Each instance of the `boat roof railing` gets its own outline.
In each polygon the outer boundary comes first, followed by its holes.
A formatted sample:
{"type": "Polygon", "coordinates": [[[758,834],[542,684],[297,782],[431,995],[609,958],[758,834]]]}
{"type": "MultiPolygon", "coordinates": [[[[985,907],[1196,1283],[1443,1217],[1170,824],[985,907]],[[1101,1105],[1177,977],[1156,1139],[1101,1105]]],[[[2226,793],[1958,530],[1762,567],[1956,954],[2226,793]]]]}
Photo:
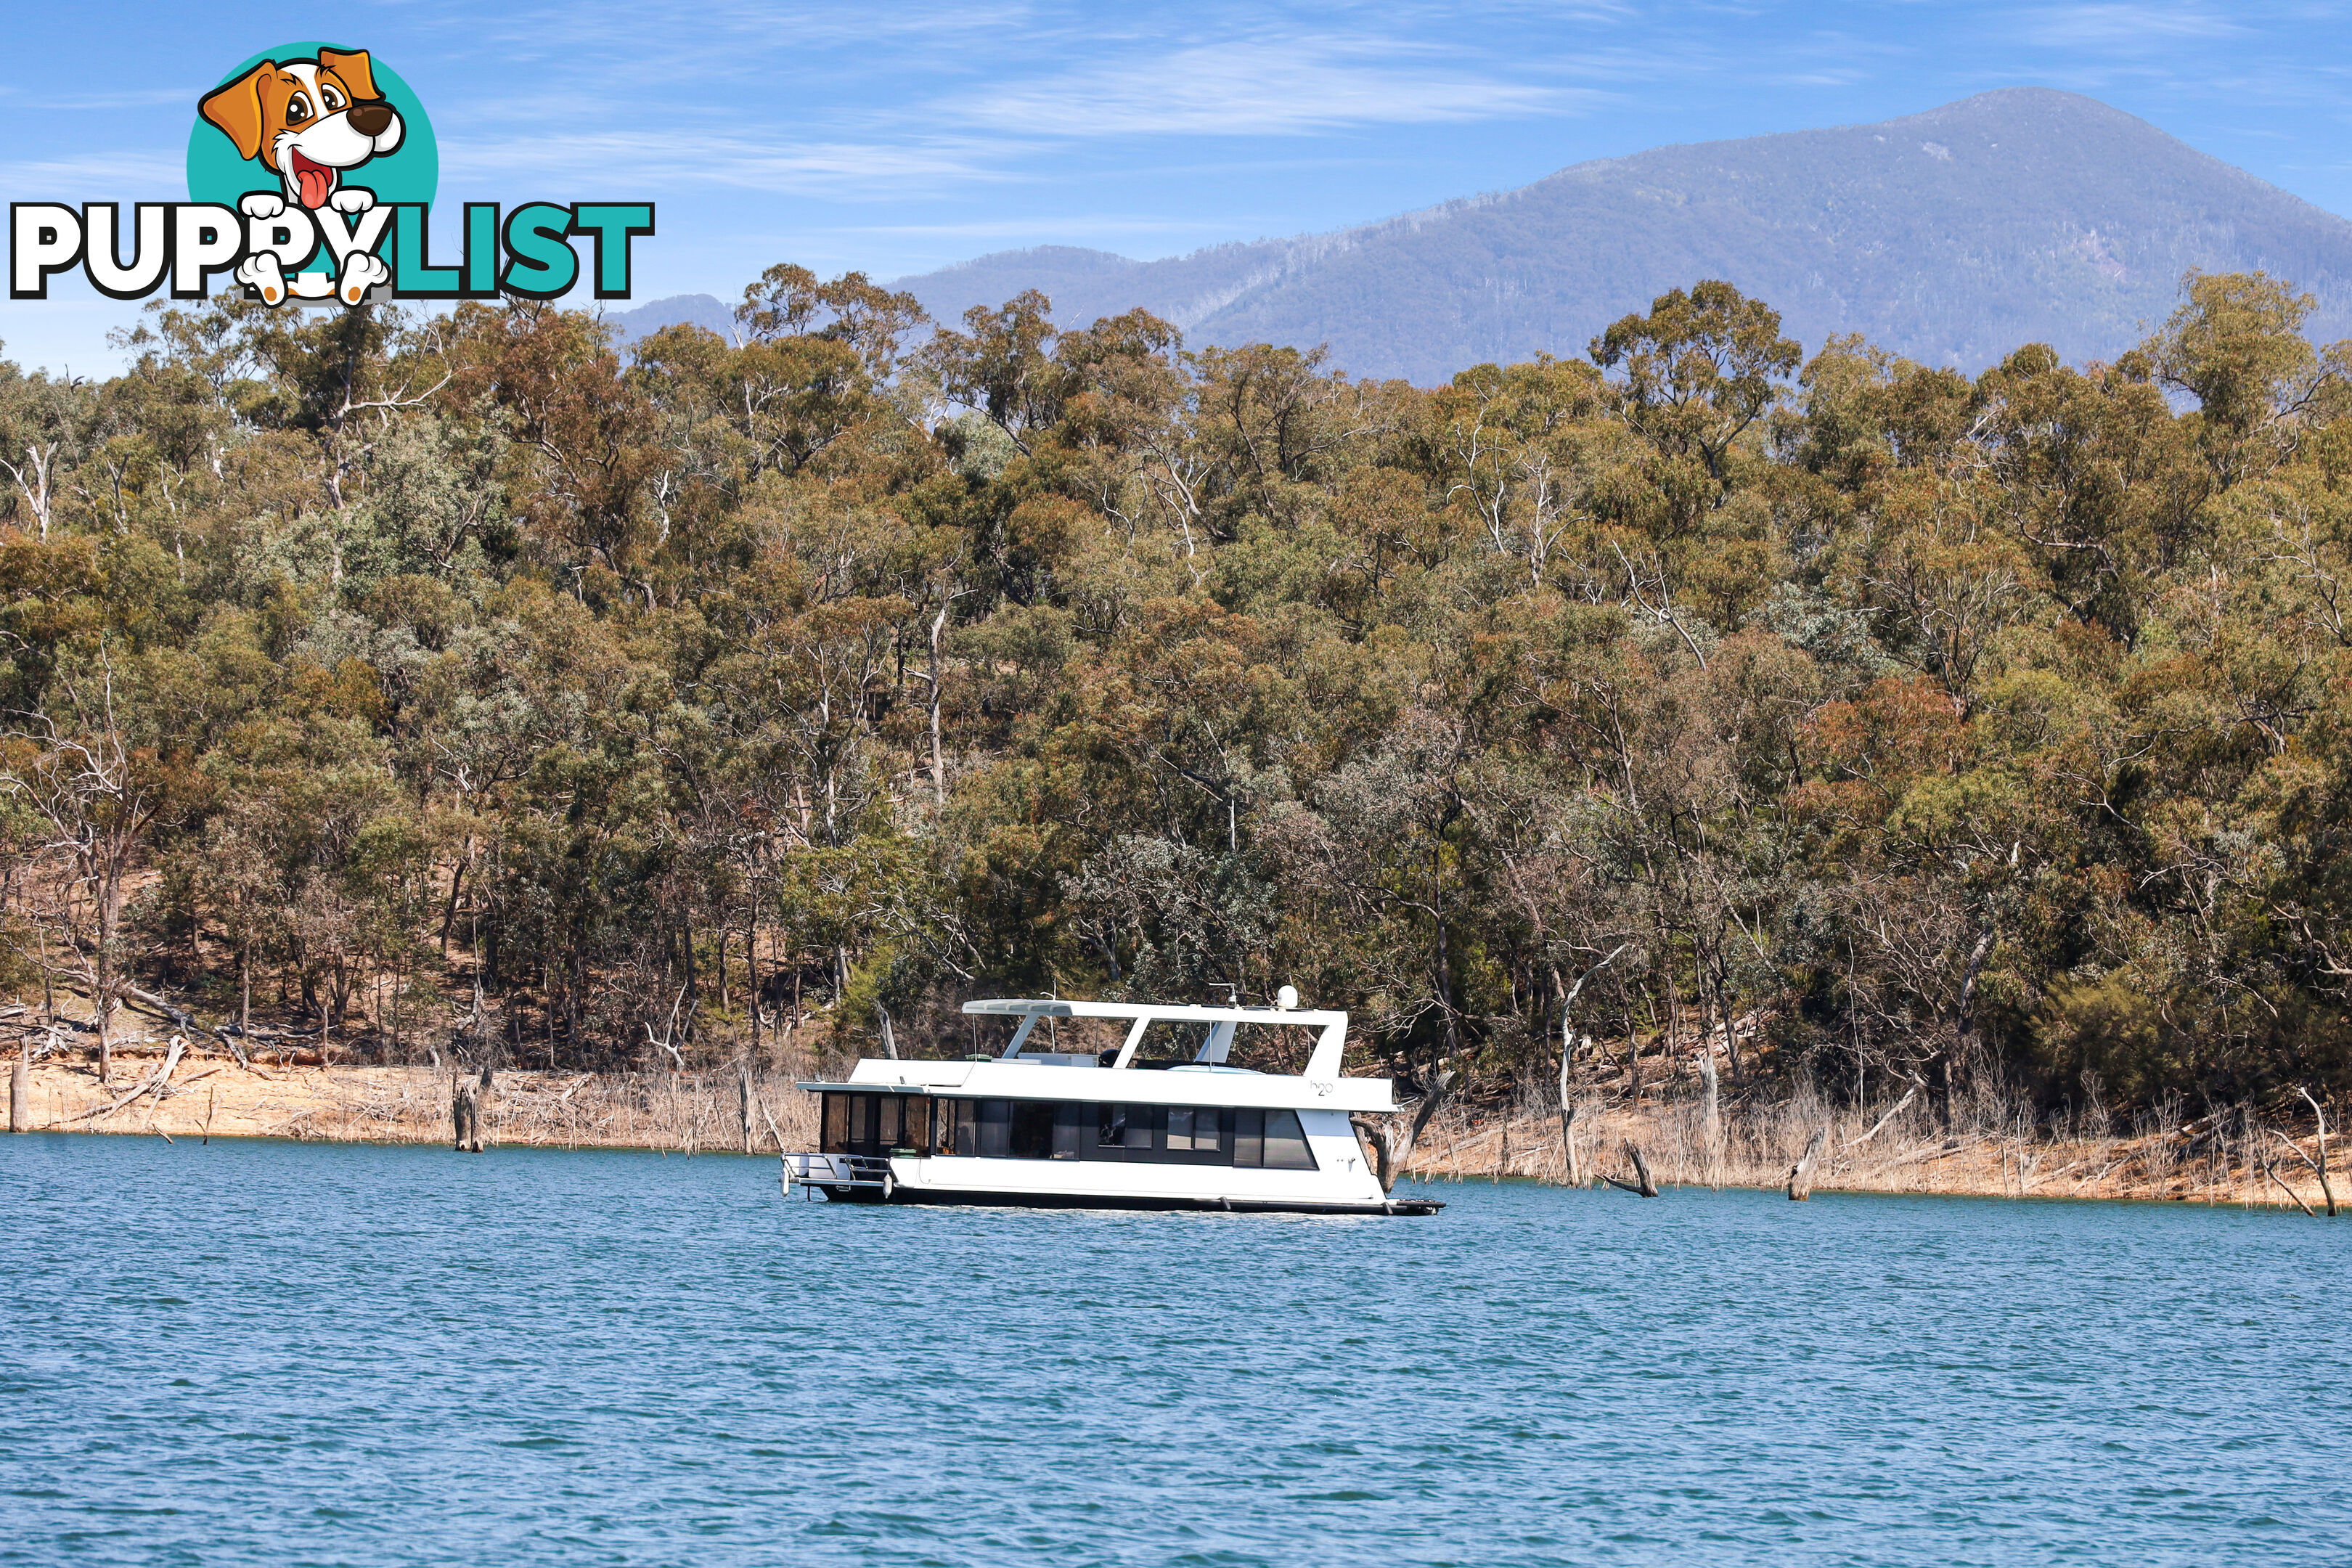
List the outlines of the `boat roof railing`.
{"type": "Polygon", "coordinates": [[[1205,1023],[1212,1026],[1194,1062],[1216,1066],[1226,1062],[1236,1029],[1244,1026],[1286,1026],[1317,1029],[1317,1042],[1302,1077],[1324,1079],[1338,1079],[1344,1048],[1348,1013],[1288,1007],[1252,1008],[1045,999],[983,999],[963,1005],[966,1015],[1021,1017],[1022,1022],[1001,1057],[1008,1060],[1018,1055],[1040,1018],[1095,1018],[1129,1020],[1131,1025],[1112,1068],[1129,1068],[1147,1029],[1158,1023],[1205,1023]]]}

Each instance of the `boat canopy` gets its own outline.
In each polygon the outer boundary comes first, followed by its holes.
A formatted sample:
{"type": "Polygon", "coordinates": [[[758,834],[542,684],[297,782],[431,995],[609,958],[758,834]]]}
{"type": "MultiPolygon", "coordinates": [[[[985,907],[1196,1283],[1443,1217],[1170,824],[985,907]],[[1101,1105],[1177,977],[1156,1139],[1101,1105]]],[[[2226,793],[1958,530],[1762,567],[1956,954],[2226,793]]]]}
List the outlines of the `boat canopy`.
{"type": "Polygon", "coordinates": [[[1049,999],[983,999],[964,1004],[966,1015],[1020,1017],[1022,1021],[1001,1057],[1009,1060],[1018,1056],[1039,1018],[1103,1018],[1132,1022],[1112,1068],[1129,1068],[1147,1030],[1154,1024],[1207,1024],[1212,1026],[1194,1060],[1199,1065],[1220,1066],[1227,1060],[1237,1028],[1278,1026],[1317,1029],[1318,1040],[1302,1077],[1329,1080],[1339,1077],[1344,1050],[1348,1014],[1343,1011],[1314,1011],[1291,1007],[1247,1008],[1078,1001],[1049,999]]]}

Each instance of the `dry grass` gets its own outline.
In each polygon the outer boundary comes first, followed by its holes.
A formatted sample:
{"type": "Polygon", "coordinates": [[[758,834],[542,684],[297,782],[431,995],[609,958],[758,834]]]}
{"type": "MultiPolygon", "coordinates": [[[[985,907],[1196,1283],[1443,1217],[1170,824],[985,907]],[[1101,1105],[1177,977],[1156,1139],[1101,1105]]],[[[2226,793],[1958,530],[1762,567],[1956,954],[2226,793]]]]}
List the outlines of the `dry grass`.
{"type": "MultiPolygon", "coordinates": [[[[1716,1138],[1709,1140],[1696,1102],[1587,1103],[1578,1112],[1575,1135],[1588,1177],[1632,1177],[1624,1144],[1638,1143],[1660,1184],[1779,1188],[1816,1130],[1830,1128],[1829,1150],[1813,1176],[1814,1190],[2042,1197],[2194,1201],[2293,1208],[2283,1184],[2315,1210],[2324,1207],[2319,1182],[2308,1167],[2285,1150],[2291,1132],[2275,1131],[2242,1110],[2184,1122],[2178,1105],[2142,1118],[2130,1134],[2036,1124],[2031,1117],[1997,1105],[1964,1106],[1948,1131],[1919,1100],[1903,1107],[1840,1108],[1807,1095],[1771,1105],[1724,1110],[1716,1138]]],[[[1408,1165],[1410,1174],[1434,1181],[1509,1178],[1564,1183],[1568,1173],[1559,1112],[1550,1104],[1450,1107],[1431,1122],[1408,1165]]],[[[2331,1140],[2331,1178],[2340,1198],[2352,1197],[2352,1180],[2342,1173],[2340,1146],[2331,1140]]],[[[2316,1143],[2306,1132],[2297,1145],[2315,1158],[2316,1143]]]]}
{"type": "MultiPolygon", "coordinates": [[[[114,1082],[102,1090],[89,1063],[47,1061],[31,1069],[28,1099],[33,1130],[161,1135],[170,1138],[273,1137],[333,1142],[446,1143],[451,1140],[452,1073],[423,1067],[242,1067],[225,1055],[184,1056],[161,1090],[120,1102],[163,1065],[163,1058],[117,1052],[114,1082]]],[[[732,1068],[699,1072],[603,1075],[572,1072],[511,1071],[498,1073],[488,1130],[492,1142],[561,1147],[634,1147],[690,1152],[742,1152],[746,1143],[741,1091],[732,1068]]],[[[761,1152],[814,1146],[814,1107],[785,1074],[758,1076],[751,1080],[751,1147],[761,1152]]]]}

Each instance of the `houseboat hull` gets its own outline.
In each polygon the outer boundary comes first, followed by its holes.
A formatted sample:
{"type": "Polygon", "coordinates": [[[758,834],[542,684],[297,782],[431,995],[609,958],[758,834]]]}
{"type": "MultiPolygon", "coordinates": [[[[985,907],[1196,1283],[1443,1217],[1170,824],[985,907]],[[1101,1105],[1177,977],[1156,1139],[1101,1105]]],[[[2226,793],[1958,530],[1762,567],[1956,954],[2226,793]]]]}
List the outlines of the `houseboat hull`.
{"type": "Polygon", "coordinates": [[[803,1186],[824,1193],[828,1201],[858,1204],[1088,1210],[1372,1215],[1424,1215],[1436,1214],[1445,1206],[1440,1200],[1387,1199],[1368,1203],[1277,1199],[984,1190],[893,1184],[888,1190],[874,1185],[827,1185],[816,1182],[803,1186]]]}

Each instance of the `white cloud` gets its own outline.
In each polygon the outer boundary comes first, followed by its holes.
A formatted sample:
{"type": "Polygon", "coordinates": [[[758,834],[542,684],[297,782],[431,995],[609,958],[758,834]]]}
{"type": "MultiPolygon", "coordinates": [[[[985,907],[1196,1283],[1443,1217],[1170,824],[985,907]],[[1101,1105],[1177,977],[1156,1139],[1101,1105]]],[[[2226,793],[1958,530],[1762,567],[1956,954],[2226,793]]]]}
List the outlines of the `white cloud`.
{"type": "Polygon", "coordinates": [[[2022,33],[2032,42],[2050,47],[2098,48],[2138,52],[2189,40],[2227,37],[2244,31],[2238,23],[2199,7],[2123,4],[2091,4],[2027,12],[2022,33]]]}
{"type": "Polygon", "coordinates": [[[1504,80],[1491,72],[1370,58],[1356,47],[1316,39],[1227,40],[1082,69],[942,104],[941,112],[974,123],[1024,133],[1070,138],[1167,134],[1260,134],[1302,132],[1357,124],[1468,121],[1559,111],[1575,96],[1561,89],[1504,80]]]}
{"type": "Polygon", "coordinates": [[[856,196],[874,187],[887,187],[901,195],[908,187],[994,178],[980,148],[958,142],[792,142],[682,131],[610,131],[577,134],[442,140],[444,183],[509,183],[516,174],[593,176],[608,184],[687,183],[767,193],[856,196]]]}
{"type": "Polygon", "coordinates": [[[0,184],[16,200],[56,200],[78,205],[85,201],[186,199],[185,158],[142,150],[131,152],[85,152],[47,158],[33,158],[0,163],[0,184]]]}

